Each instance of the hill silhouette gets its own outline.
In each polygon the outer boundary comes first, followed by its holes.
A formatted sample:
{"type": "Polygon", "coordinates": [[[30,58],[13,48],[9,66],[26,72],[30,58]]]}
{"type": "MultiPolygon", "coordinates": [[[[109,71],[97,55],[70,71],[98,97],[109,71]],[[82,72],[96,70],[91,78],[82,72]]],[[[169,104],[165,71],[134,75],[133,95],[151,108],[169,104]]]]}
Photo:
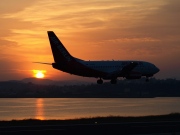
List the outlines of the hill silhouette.
{"type": "Polygon", "coordinates": [[[134,98],[157,97],[180,97],[180,80],[172,79],[160,80],[153,78],[149,82],[145,82],[145,78],[138,80],[119,80],[117,84],[113,85],[108,82],[101,85],[88,83],[87,82],[71,81],[56,81],[45,79],[24,78],[26,79],[20,80],[15,80],[0,82],[0,96],[1,98],[8,97],[25,97],[23,98],[30,97],[31,97],[54,98],[52,97],[61,98],[114,98],[134,98]]]}
{"type": "Polygon", "coordinates": [[[28,83],[38,84],[43,85],[55,85],[59,86],[68,85],[76,85],[89,84],[89,82],[85,82],[76,80],[72,80],[60,81],[56,81],[48,79],[40,78],[25,78],[21,80],[21,82],[28,83]]]}

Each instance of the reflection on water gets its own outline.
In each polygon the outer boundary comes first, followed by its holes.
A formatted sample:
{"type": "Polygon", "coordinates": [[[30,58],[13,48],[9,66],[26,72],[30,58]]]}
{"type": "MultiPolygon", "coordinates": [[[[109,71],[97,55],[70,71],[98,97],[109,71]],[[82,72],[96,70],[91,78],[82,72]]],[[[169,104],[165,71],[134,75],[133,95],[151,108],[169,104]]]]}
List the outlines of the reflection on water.
{"type": "Polygon", "coordinates": [[[167,114],[175,112],[180,112],[180,98],[179,97],[175,98],[0,98],[0,120],[24,119],[42,119],[40,120],[49,119],[69,119],[89,117],[104,116],[137,116],[154,115],[167,114]]]}
{"type": "Polygon", "coordinates": [[[43,102],[44,102],[42,98],[38,98],[37,100],[36,98],[36,119],[44,120],[44,106],[43,102]]]}

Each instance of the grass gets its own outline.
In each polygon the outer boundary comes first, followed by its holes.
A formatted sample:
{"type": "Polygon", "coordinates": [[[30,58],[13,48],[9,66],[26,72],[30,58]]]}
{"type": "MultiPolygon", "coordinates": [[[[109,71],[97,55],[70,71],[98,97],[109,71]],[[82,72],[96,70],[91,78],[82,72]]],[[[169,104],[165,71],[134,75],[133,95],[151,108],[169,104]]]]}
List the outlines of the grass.
{"type": "Polygon", "coordinates": [[[162,115],[154,115],[148,116],[130,117],[112,116],[104,117],[100,117],[82,118],[76,119],[58,120],[44,120],[32,119],[16,120],[4,121],[0,121],[0,126],[19,126],[40,125],[61,125],[79,124],[90,124],[107,123],[119,123],[124,122],[146,122],[163,121],[180,121],[180,113],[170,113],[172,114],[162,115]]]}

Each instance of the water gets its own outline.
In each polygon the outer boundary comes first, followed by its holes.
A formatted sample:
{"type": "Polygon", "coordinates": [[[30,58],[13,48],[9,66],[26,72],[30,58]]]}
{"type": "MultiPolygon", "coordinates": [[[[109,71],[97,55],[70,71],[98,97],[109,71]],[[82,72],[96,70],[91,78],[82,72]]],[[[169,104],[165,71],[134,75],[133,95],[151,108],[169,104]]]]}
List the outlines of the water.
{"type": "Polygon", "coordinates": [[[168,114],[174,112],[180,112],[180,98],[0,98],[0,120],[8,120],[17,119],[15,120],[24,119],[69,119],[89,117],[102,116],[142,116],[151,115],[168,114]]]}

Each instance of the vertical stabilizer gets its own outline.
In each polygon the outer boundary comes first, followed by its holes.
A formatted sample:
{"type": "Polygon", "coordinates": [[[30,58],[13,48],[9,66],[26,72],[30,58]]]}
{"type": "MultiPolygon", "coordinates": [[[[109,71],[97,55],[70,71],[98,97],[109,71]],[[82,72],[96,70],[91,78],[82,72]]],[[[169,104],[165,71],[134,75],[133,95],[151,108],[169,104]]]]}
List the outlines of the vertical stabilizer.
{"type": "Polygon", "coordinates": [[[72,61],[74,59],[66,49],[59,39],[58,38],[53,31],[48,31],[48,33],[47,31],[48,35],[52,51],[55,63],[62,63],[62,62],[64,63],[72,61]]]}

